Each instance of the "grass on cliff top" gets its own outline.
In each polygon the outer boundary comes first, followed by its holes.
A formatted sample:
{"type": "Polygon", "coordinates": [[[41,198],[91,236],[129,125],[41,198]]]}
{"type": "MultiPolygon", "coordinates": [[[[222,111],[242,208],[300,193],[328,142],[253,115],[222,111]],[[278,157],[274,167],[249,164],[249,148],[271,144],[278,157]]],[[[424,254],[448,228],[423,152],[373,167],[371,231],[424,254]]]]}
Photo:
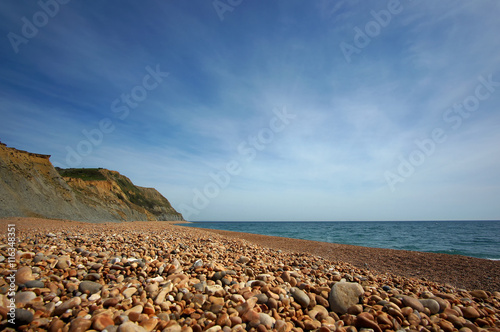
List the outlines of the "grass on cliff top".
{"type": "Polygon", "coordinates": [[[70,168],[68,169],[56,168],[60,175],[64,177],[76,178],[88,181],[104,181],[108,179],[99,171],[103,168],[70,168]]]}

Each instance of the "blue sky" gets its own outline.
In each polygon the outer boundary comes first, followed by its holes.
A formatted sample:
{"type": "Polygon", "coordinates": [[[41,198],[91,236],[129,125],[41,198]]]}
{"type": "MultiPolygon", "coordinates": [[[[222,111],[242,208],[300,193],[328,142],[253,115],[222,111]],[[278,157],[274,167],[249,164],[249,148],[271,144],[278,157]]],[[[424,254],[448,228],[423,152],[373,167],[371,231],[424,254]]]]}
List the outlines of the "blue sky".
{"type": "Polygon", "coordinates": [[[0,3],[0,113],[0,140],[12,147],[51,155],[53,165],[63,167],[102,167],[119,171],[140,186],[157,188],[189,220],[389,220],[500,219],[500,153],[500,48],[499,1],[408,1],[260,1],[236,0],[198,1],[112,1],[44,0],[37,2],[7,0],[0,3]]]}

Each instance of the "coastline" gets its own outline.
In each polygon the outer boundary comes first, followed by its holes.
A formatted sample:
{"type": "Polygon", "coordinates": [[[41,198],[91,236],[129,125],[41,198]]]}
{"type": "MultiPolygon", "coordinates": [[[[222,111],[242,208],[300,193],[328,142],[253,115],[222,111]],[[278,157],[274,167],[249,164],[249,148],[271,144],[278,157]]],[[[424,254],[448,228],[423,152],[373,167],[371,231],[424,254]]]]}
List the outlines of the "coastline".
{"type": "Polygon", "coordinates": [[[424,279],[444,284],[449,284],[455,287],[469,289],[482,289],[492,291],[500,291],[500,261],[476,258],[465,256],[390,249],[376,248],[289,238],[221,230],[199,228],[231,238],[238,238],[247,240],[258,245],[276,250],[294,251],[307,253],[333,261],[347,262],[361,269],[368,269],[378,273],[389,273],[410,278],[424,279]]]}
{"type": "Polygon", "coordinates": [[[492,260],[456,255],[367,247],[352,245],[331,243],[239,232],[193,227],[183,227],[182,224],[194,224],[188,221],[142,221],[117,223],[113,222],[90,223],[68,220],[29,218],[2,218],[0,222],[15,221],[21,221],[24,225],[27,220],[42,222],[46,227],[52,228],[49,224],[76,225],[102,225],[119,227],[136,226],[145,224],[152,225],[168,225],[168,227],[179,228],[196,233],[200,230],[205,233],[217,234],[230,239],[236,239],[248,241],[264,248],[291,252],[306,253],[326,259],[333,262],[348,263],[358,268],[381,274],[387,273],[409,278],[416,278],[425,281],[429,281],[464,289],[481,289],[489,291],[500,291],[500,260],[492,260]]]}
{"type": "Polygon", "coordinates": [[[291,222],[195,222],[189,226],[211,229],[217,229],[231,231],[299,239],[376,248],[415,251],[466,256],[491,260],[500,260],[500,237],[500,221],[469,221],[458,220],[454,221],[376,221],[372,222],[362,221],[343,221],[321,222],[315,221],[291,222]]]}

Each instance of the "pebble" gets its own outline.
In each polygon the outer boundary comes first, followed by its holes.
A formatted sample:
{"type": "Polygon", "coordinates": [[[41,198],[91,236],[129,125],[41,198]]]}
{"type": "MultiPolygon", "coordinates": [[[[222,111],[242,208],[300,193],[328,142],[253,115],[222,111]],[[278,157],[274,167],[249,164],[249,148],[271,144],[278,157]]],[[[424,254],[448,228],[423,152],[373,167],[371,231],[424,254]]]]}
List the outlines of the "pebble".
{"type": "Polygon", "coordinates": [[[327,308],[321,305],[315,305],[312,310],[314,310],[318,312],[321,316],[325,318],[329,316],[329,313],[327,308]]]}
{"type": "Polygon", "coordinates": [[[123,291],[123,293],[122,293],[125,298],[129,298],[134,294],[137,292],[137,288],[133,287],[130,287],[123,291]]]}
{"type": "Polygon", "coordinates": [[[55,308],[54,313],[57,316],[61,315],[69,309],[71,309],[76,306],[80,305],[81,303],[82,302],[80,297],[74,297],[64,302],[60,305],[55,308]]]}
{"type": "Polygon", "coordinates": [[[133,322],[125,322],[121,324],[118,329],[118,332],[147,332],[147,330],[139,325],[133,322]]]}
{"type": "Polygon", "coordinates": [[[90,273],[86,275],[84,279],[86,280],[95,281],[101,279],[101,275],[98,273],[90,273]]]}
{"type": "Polygon", "coordinates": [[[125,315],[130,315],[131,313],[140,314],[141,314],[144,308],[143,305],[141,305],[139,304],[125,311],[125,315]]]}
{"type": "Polygon", "coordinates": [[[87,293],[94,294],[98,292],[99,292],[102,287],[102,285],[96,282],[92,281],[82,281],[79,285],[79,290],[83,293],[87,293]]]}
{"type": "Polygon", "coordinates": [[[21,326],[29,324],[33,321],[34,317],[33,313],[28,310],[15,308],[15,325],[17,326],[21,326]]]}
{"type": "Polygon", "coordinates": [[[489,297],[487,293],[485,291],[481,290],[474,290],[470,292],[471,296],[476,297],[474,298],[484,299],[488,299],[489,297]]]}
{"type": "Polygon", "coordinates": [[[115,257],[110,260],[110,264],[114,265],[120,262],[121,262],[121,258],[115,257]]]}
{"type": "Polygon", "coordinates": [[[299,304],[304,308],[307,308],[310,302],[310,299],[305,292],[296,287],[292,287],[290,290],[290,292],[295,301],[299,304]]]}
{"type": "Polygon", "coordinates": [[[44,288],[45,286],[45,285],[42,281],[38,280],[30,280],[24,283],[24,285],[28,288],[44,288]]]}
{"type": "Polygon", "coordinates": [[[275,326],[274,326],[277,331],[280,332],[286,332],[287,330],[287,325],[285,321],[280,319],[281,320],[276,320],[275,326]]]}
{"type": "Polygon", "coordinates": [[[104,330],[106,328],[111,325],[114,325],[114,320],[113,320],[111,315],[105,314],[97,314],[93,320],[92,326],[95,330],[100,331],[104,330]]]}
{"type": "Polygon", "coordinates": [[[204,292],[206,287],[206,282],[199,282],[201,283],[197,283],[192,286],[194,287],[196,291],[200,292],[204,292]]]}
{"type": "Polygon", "coordinates": [[[273,318],[267,314],[262,312],[260,313],[259,314],[259,318],[260,324],[264,325],[267,329],[272,329],[272,328],[274,324],[273,318]]]}
{"type": "Polygon", "coordinates": [[[281,275],[282,280],[285,282],[289,283],[291,279],[290,273],[288,271],[284,271],[281,275]]]}
{"type": "Polygon", "coordinates": [[[261,294],[257,294],[254,296],[258,299],[257,303],[262,304],[267,304],[269,300],[268,296],[265,294],[259,293],[261,294]]]}
{"type": "Polygon", "coordinates": [[[69,256],[61,256],[58,260],[55,267],[59,269],[63,269],[64,270],[68,268],[71,264],[71,260],[69,256]]]}
{"type": "Polygon", "coordinates": [[[108,298],[110,299],[106,299],[103,303],[103,307],[106,308],[110,307],[114,307],[119,303],[119,299],[117,298],[108,298]]]}
{"type": "Polygon", "coordinates": [[[222,326],[216,325],[211,327],[204,331],[207,332],[217,332],[223,328],[220,327],[222,326]]]}
{"type": "Polygon", "coordinates": [[[81,332],[86,331],[91,327],[92,323],[89,319],[83,317],[79,317],[75,319],[74,318],[70,324],[69,332],[81,332]]]}
{"type": "Polygon", "coordinates": [[[222,327],[227,326],[231,327],[232,322],[231,321],[229,315],[226,313],[222,313],[217,319],[216,324],[222,327]]]}
{"type": "Polygon", "coordinates": [[[440,320],[438,324],[441,329],[445,332],[452,332],[454,331],[454,327],[452,323],[448,321],[444,320],[440,320]]]}
{"type": "Polygon", "coordinates": [[[40,263],[40,262],[48,260],[48,257],[47,257],[43,255],[36,255],[33,260],[33,263],[40,263]]]}
{"type": "Polygon", "coordinates": [[[24,284],[28,281],[34,280],[34,278],[32,274],[32,270],[31,267],[27,266],[25,266],[18,269],[15,275],[16,283],[18,285],[24,284]]]}
{"type": "Polygon", "coordinates": [[[367,312],[363,312],[363,313],[358,314],[356,318],[355,325],[358,328],[367,328],[371,329],[375,332],[382,332],[382,330],[375,319],[375,318],[372,314],[367,312]]]}
{"type": "Polygon", "coordinates": [[[444,310],[450,306],[449,302],[439,297],[433,297],[432,299],[439,303],[439,312],[443,312],[444,310]]]}
{"type": "Polygon", "coordinates": [[[101,297],[99,294],[92,294],[89,298],[88,296],[88,300],[91,301],[96,301],[102,298],[101,297]]]}
{"type": "Polygon", "coordinates": [[[403,305],[411,308],[420,312],[423,312],[424,310],[424,305],[416,298],[409,296],[402,296],[402,301],[403,305]]]}
{"type": "Polygon", "coordinates": [[[421,299],[420,302],[425,308],[428,308],[432,315],[433,314],[437,314],[440,310],[440,305],[436,300],[432,299],[421,299]]]}
{"type": "Polygon", "coordinates": [[[364,292],[364,291],[361,285],[357,283],[343,282],[339,282],[334,284],[330,292],[329,297],[330,309],[335,312],[341,314],[345,314],[350,307],[359,303],[359,298],[364,292]]]}
{"type": "Polygon", "coordinates": [[[217,280],[221,280],[226,274],[226,272],[224,271],[217,271],[216,273],[215,271],[213,278],[212,276],[212,280],[217,281],[217,280]]]}
{"type": "Polygon", "coordinates": [[[239,263],[243,264],[247,264],[250,260],[251,259],[245,256],[240,256],[238,260],[239,263]]]}
{"type": "Polygon", "coordinates": [[[30,291],[27,291],[23,292],[18,292],[15,296],[15,300],[16,304],[26,304],[37,297],[37,296],[34,292],[30,291]]]}
{"type": "Polygon", "coordinates": [[[224,290],[222,286],[220,285],[207,285],[206,288],[206,292],[209,294],[219,294],[224,292],[224,290]]]}
{"type": "Polygon", "coordinates": [[[361,304],[357,304],[352,306],[347,309],[347,313],[351,315],[357,315],[363,312],[363,306],[361,304]]]}
{"type": "MultiPolygon", "coordinates": [[[[179,324],[175,323],[173,324],[168,326],[161,332],[181,332],[182,330],[181,326],[179,324]]],[[[202,330],[198,331],[201,332],[201,331],[202,330]]],[[[206,332],[208,330],[204,331],[206,332]]]]}
{"type": "Polygon", "coordinates": [[[164,302],[167,295],[172,289],[173,288],[171,283],[169,283],[168,286],[163,287],[156,297],[154,303],[158,305],[162,304],[164,302]]]}
{"type": "Polygon", "coordinates": [[[474,307],[470,307],[470,306],[468,307],[462,307],[460,308],[464,317],[468,319],[476,319],[482,316],[480,314],[474,307]]]}
{"type": "Polygon", "coordinates": [[[247,310],[247,311],[243,313],[242,318],[243,321],[246,322],[260,322],[260,318],[259,313],[251,309],[252,310],[247,310]]]}
{"type": "Polygon", "coordinates": [[[452,323],[455,327],[460,328],[461,328],[465,325],[466,321],[463,317],[460,317],[450,314],[448,315],[447,316],[447,320],[452,323]]]}
{"type": "Polygon", "coordinates": [[[150,318],[141,322],[140,325],[142,327],[147,331],[153,331],[158,324],[159,321],[158,318],[153,317],[151,318],[150,318]]]}
{"type": "Polygon", "coordinates": [[[316,320],[306,320],[304,323],[304,328],[307,330],[316,330],[321,326],[321,322],[320,322],[316,320]]]}
{"type": "Polygon", "coordinates": [[[270,309],[277,309],[278,307],[278,301],[272,297],[268,299],[267,305],[269,308],[270,309]]]}
{"type": "Polygon", "coordinates": [[[158,283],[149,283],[145,288],[145,289],[148,294],[153,294],[157,292],[159,288],[159,287],[158,283]]]}
{"type": "Polygon", "coordinates": [[[92,270],[96,270],[96,271],[101,269],[103,266],[103,264],[101,263],[96,263],[92,265],[91,268],[92,270]]]}

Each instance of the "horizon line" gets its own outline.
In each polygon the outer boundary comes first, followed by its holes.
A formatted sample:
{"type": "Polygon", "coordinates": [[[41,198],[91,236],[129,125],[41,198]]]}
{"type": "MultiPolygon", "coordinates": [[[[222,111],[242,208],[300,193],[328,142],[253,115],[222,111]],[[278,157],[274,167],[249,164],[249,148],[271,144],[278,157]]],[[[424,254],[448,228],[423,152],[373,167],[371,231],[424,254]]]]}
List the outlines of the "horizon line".
{"type": "Polygon", "coordinates": [[[304,220],[300,221],[280,220],[202,220],[197,221],[185,220],[192,223],[211,222],[286,222],[299,223],[328,222],[500,222],[500,219],[448,219],[434,220],[431,219],[427,220],[304,220]]]}

